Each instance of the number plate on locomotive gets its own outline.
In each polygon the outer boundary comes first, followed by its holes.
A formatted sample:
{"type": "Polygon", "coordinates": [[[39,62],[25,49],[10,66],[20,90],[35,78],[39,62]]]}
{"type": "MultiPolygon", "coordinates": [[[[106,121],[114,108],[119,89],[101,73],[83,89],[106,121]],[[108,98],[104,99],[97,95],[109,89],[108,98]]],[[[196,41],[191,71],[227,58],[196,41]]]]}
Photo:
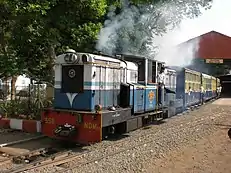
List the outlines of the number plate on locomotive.
{"type": "Polygon", "coordinates": [[[44,118],[45,125],[46,124],[54,124],[54,118],[49,118],[48,117],[44,118]]]}

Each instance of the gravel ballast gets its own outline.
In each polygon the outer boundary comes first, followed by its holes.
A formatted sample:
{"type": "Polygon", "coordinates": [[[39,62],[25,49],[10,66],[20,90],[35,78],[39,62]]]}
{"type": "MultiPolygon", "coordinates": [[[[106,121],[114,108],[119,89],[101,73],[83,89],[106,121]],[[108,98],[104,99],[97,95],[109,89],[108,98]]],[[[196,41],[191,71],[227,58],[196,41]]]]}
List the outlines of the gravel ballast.
{"type": "MultiPolygon", "coordinates": [[[[104,141],[101,143],[86,147],[90,152],[85,155],[82,159],[72,161],[67,164],[63,165],[65,168],[69,168],[73,167],[73,170],[67,172],[81,173],[86,172],[105,172],[109,173],[111,172],[115,173],[128,172],[146,172],[146,168],[151,164],[155,164],[155,159],[166,157],[167,153],[173,150],[177,150],[206,136],[216,131],[218,127],[214,124],[218,124],[224,121],[231,112],[230,107],[226,106],[219,106],[208,104],[198,109],[188,113],[168,119],[163,124],[150,126],[148,129],[140,129],[133,132],[129,133],[129,137],[124,138],[118,141],[104,141]]],[[[51,167],[42,170],[26,171],[29,172],[65,172],[63,168],[51,167]]]]}

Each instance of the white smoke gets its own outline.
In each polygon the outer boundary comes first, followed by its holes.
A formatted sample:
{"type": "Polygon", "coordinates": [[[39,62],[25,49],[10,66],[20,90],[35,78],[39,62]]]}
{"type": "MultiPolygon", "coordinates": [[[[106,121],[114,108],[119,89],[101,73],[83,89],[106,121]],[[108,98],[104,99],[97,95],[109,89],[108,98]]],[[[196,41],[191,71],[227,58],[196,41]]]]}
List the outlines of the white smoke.
{"type": "Polygon", "coordinates": [[[181,43],[183,44],[178,45],[179,41],[178,43],[177,37],[181,36],[181,31],[177,29],[172,32],[167,34],[162,37],[156,37],[153,42],[157,44],[158,49],[156,49],[156,52],[155,59],[161,61],[165,62],[167,66],[178,66],[185,67],[191,64],[196,56],[197,51],[198,53],[199,47],[200,37],[195,38],[187,42],[181,43]]]}
{"type": "MultiPolygon", "coordinates": [[[[96,47],[96,49],[103,52],[108,54],[123,53],[128,53],[136,55],[152,56],[156,50],[150,48],[150,44],[153,44],[152,37],[160,35],[164,33],[173,26],[177,25],[182,18],[182,14],[178,10],[180,4],[176,5],[173,3],[161,4],[144,6],[144,5],[137,6],[131,5],[124,5],[119,15],[115,15],[115,7],[111,7],[108,16],[108,20],[105,21],[104,26],[101,30],[99,34],[99,38],[96,47]]],[[[186,4],[182,4],[182,8],[183,6],[186,4]]]]}

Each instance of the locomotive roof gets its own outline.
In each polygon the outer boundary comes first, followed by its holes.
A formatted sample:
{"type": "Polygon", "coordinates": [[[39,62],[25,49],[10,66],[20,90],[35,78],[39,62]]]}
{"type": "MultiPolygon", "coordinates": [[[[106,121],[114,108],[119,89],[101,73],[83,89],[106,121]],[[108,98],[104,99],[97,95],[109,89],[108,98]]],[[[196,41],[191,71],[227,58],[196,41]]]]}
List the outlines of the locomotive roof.
{"type": "Polygon", "coordinates": [[[108,61],[118,62],[122,62],[122,63],[126,62],[128,70],[129,69],[134,70],[138,70],[137,64],[133,63],[135,62],[125,61],[121,61],[121,59],[115,58],[105,55],[99,55],[91,54],[89,55],[93,55],[94,60],[95,59],[98,59],[108,61]]]}
{"type": "MultiPolygon", "coordinates": [[[[106,55],[94,54],[89,53],[75,52],[76,54],[80,55],[85,54],[89,56],[90,58],[91,56],[90,61],[99,60],[107,62],[105,61],[107,61],[115,63],[118,63],[119,66],[126,67],[131,70],[138,70],[138,67],[136,63],[128,61],[126,61],[106,55]],[[125,64],[126,62],[127,66],[125,64]]],[[[64,58],[65,54],[66,53],[62,54],[58,56],[57,55],[56,63],[64,63],[64,58]]]]}
{"type": "MultiPolygon", "coordinates": [[[[84,54],[89,56],[90,57],[90,61],[92,61],[96,59],[99,60],[108,61],[117,63],[121,63],[121,60],[105,55],[93,54],[89,53],[75,52],[74,53],[78,55],[82,55],[84,54]]],[[[64,60],[64,56],[67,54],[65,53],[62,54],[57,56],[56,59],[56,63],[63,63],[65,62],[64,60]]]]}
{"type": "Polygon", "coordinates": [[[187,68],[183,68],[188,72],[194,74],[198,74],[199,76],[200,72],[187,68]]]}
{"type": "Polygon", "coordinates": [[[159,61],[149,57],[135,55],[129,54],[116,54],[122,57],[125,57],[137,59],[142,59],[142,60],[146,59],[154,61],[160,63],[165,64],[165,62],[159,61]]]}
{"type": "Polygon", "coordinates": [[[203,73],[202,73],[202,76],[209,79],[213,76],[203,73]]]}
{"type": "Polygon", "coordinates": [[[125,61],[127,65],[127,69],[132,70],[138,70],[138,68],[137,64],[132,62],[126,61],[125,61]]]}
{"type": "MultiPolygon", "coordinates": [[[[139,60],[149,59],[156,62],[164,64],[166,63],[162,62],[149,58],[143,56],[139,56],[128,54],[120,54],[121,58],[117,56],[113,56],[115,57],[106,54],[98,53],[89,53],[77,52],[73,51],[72,52],[68,52],[66,53],[70,53],[74,52],[73,53],[81,55],[84,54],[89,55],[87,56],[92,57],[88,60],[92,61],[97,60],[107,61],[117,63],[124,67],[126,66],[124,63],[126,63],[128,69],[135,70],[137,70],[137,64],[135,64],[133,63],[137,61],[133,61],[141,59],[139,60]],[[123,59],[123,57],[126,57],[130,59],[123,59]]],[[[65,53],[62,54],[57,56],[56,59],[56,63],[59,64],[65,63],[64,59],[65,53]]]]}
{"type": "Polygon", "coordinates": [[[166,67],[165,70],[168,71],[172,72],[176,72],[176,70],[166,67]]]}
{"type": "Polygon", "coordinates": [[[193,74],[200,74],[201,72],[193,70],[189,68],[176,66],[168,66],[168,68],[173,69],[177,71],[185,70],[186,71],[193,74]]]}
{"type": "Polygon", "coordinates": [[[90,55],[95,59],[103,60],[107,61],[116,62],[121,62],[121,60],[108,56],[104,55],[90,54],[88,55],[90,55]]]}

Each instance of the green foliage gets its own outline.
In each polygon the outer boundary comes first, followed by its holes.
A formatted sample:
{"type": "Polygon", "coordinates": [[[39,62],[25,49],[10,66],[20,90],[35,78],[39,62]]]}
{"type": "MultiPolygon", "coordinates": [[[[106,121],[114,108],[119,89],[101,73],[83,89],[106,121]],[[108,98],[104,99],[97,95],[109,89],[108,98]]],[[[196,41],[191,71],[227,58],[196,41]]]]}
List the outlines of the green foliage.
{"type": "Polygon", "coordinates": [[[40,88],[38,92],[38,86],[37,88],[33,88],[30,95],[29,94],[28,90],[22,90],[16,95],[16,99],[14,100],[7,101],[0,103],[0,114],[4,116],[5,117],[15,118],[30,119],[39,119],[41,115],[41,111],[45,108],[51,107],[52,105],[53,100],[47,100],[46,98],[46,94],[45,90],[40,88]]]}
{"type": "Polygon", "coordinates": [[[180,0],[176,1],[164,0],[133,0],[132,3],[124,3],[124,0],[120,5],[116,5],[116,8],[109,8],[110,14],[105,23],[104,27],[101,31],[99,39],[96,48],[101,51],[108,54],[125,53],[152,57],[155,56],[157,46],[155,41],[156,36],[160,36],[179,25],[183,18],[192,18],[197,17],[200,13],[200,7],[204,7],[209,8],[211,0],[205,0],[201,1],[193,0],[180,0]]]}
{"type": "Polygon", "coordinates": [[[11,3],[6,0],[2,0],[1,2],[0,0],[0,9],[1,13],[0,18],[0,74],[4,76],[9,76],[9,75],[17,73],[20,67],[18,67],[18,60],[14,58],[16,53],[14,49],[14,48],[10,43],[10,42],[12,35],[11,33],[12,29],[13,25],[14,27],[15,22],[13,19],[14,12],[10,4],[11,3]]]}
{"type": "MultiPolygon", "coordinates": [[[[10,76],[19,75],[25,73],[32,77],[38,78],[52,83],[53,79],[53,73],[52,69],[54,62],[55,55],[60,53],[68,47],[72,48],[78,51],[93,51],[95,47],[95,42],[109,9],[110,4],[119,8],[122,7],[121,0],[87,0],[83,1],[77,0],[31,0],[27,1],[17,0],[0,0],[0,7],[1,12],[0,19],[0,74],[4,76],[10,76]]],[[[184,0],[180,1],[176,1],[173,3],[177,6],[181,3],[183,3],[185,7],[177,13],[181,14],[182,12],[187,13],[191,17],[197,15],[199,11],[198,4],[206,6],[210,0],[205,0],[201,1],[195,0],[184,0]],[[191,10],[185,10],[189,8],[191,10]]],[[[173,1],[167,0],[131,0],[135,5],[144,4],[163,4],[173,1]]],[[[136,39],[133,44],[140,44],[136,39]]],[[[130,37],[132,37],[133,32],[129,32],[130,37]]],[[[144,30],[141,26],[139,30],[144,30]]],[[[163,27],[161,31],[165,31],[163,27]]]]}
{"type": "Polygon", "coordinates": [[[40,102],[39,103],[37,99],[33,99],[29,102],[26,98],[26,100],[15,99],[17,100],[13,100],[2,103],[0,103],[0,111],[2,116],[3,114],[3,117],[13,118],[28,119],[40,119],[42,109],[48,107],[52,104],[52,101],[43,100],[40,102]]]}
{"type": "Polygon", "coordinates": [[[51,74],[55,53],[60,53],[67,46],[77,50],[91,51],[94,47],[94,42],[101,27],[101,19],[106,14],[107,5],[105,0],[89,0],[87,1],[71,0],[33,1],[9,1],[5,0],[0,6],[3,9],[7,8],[6,12],[3,17],[9,23],[5,27],[5,31],[2,35],[2,38],[6,39],[1,43],[0,62],[0,72],[10,73],[10,75],[26,73],[30,76],[51,82],[52,77],[47,74],[51,74]],[[14,22],[10,22],[11,17],[14,22]],[[7,52],[3,51],[8,48],[7,52]],[[9,14],[8,11],[12,11],[9,14]]]}
{"type": "MultiPolygon", "coordinates": [[[[137,48],[131,52],[139,53],[145,49],[145,43],[148,41],[143,41],[145,37],[155,32],[157,34],[165,32],[168,25],[173,24],[177,25],[185,16],[192,18],[200,15],[200,6],[205,7],[209,7],[210,0],[180,0],[176,1],[166,0],[129,0],[130,6],[135,7],[135,13],[131,12],[129,16],[129,11],[123,11],[125,1],[117,0],[30,0],[26,1],[22,0],[1,0],[0,4],[0,75],[5,77],[26,74],[31,77],[52,83],[53,79],[53,67],[55,55],[61,53],[68,47],[80,51],[87,51],[92,52],[95,48],[95,42],[106,18],[111,6],[116,7],[116,14],[128,15],[133,23],[133,27],[122,27],[122,32],[118,32],[119,40],[115,39],[115,44],[119,45],[116,51],[121,51],[125,46],[127,41],[131,41],[133,47],[137,48]],[[176,11],[173,16],[159,18],[162,14],[170,9],[164,7],[167,3],[171,3],[171,5],[175,7],[176,11]],[[148,25],[138,21],[139,15],[145,15],[145,13],[149,13],[148,23],[153,25],[148,25]],[[157,7],[163,7],[162,10],[156,10],[156,8],[148,8],[151,4],[157,7]]],[[[51,101],[47,101],[44,97],[39,99],[37,95],[30,98],[30,102],[26,99],[20,99],[0,104],[0,109],[5,116],[18,117],[19,114],[28,116],[33,119],[40,117],[41,108],[51,105],[51,101]]],[[[122,23],[124,26],[128,23],[122,23]]],[[[28,95],[25,93],[24,97],[28,95]]]]}
{"type": "Polygon", "coordinates": [[[18,118],[20,114],[21,115],[27,115],[29,113],[28,110],[28,102],[26,100],[22,101],[18,100],[11,100],[13,101],[8,101],[0,104],[0,106],[1,114],[5,117],[18,118]]]}

